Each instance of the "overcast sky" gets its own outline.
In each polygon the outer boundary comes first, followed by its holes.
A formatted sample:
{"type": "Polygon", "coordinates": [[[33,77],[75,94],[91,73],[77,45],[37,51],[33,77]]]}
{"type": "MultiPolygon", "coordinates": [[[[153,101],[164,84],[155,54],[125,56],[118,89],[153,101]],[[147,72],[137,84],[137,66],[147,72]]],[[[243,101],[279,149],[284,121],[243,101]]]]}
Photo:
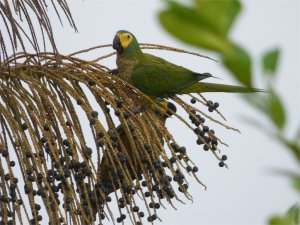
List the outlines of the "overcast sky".
{"type": "MultiPolygon", "coordinates": [[[[207,154],[192,141],[189,136],[185,136],[185,128],[178,122],[167,123],[169,127],[175,131],[174,135],[182,145],[186,145],[190,155],[199,168],[199,176],[208,187],[207,192],[191,178],[190,191],[194,198],[194,203],[186,201],[187,204],[176,204],[177,212],[167,205],[167,210],[161,209],[159,213],[164,225],[179,224],[230,225],[259,225],[266,224],[268,216],[274,213],[282,213],[289,207],[296,202],[298,197],[292,189],[288,178],[272,174],[272,168],[297,169],[296,164],[290,154],[273,139],[269,137],[256,128],[246,123],[241,117],[249,117],[256,118],[264,124],[266,120],[259,114],[247,105],[239,96],[231,94],[209,94],[209,98],[220,103],[220,109],[225,115],[229,123],[241,130],[241,134],[235,133],[214,125],[219,135],[231,146],[223,151],[229,156],[229,169],[219,168],[215,159],[211,154],[207,154]]],[[[233,38],[249,50],[252,56],[258,59],[265,50],[277,46],[282,49],[282,57],[278,72],[279,78],[276,84],[289,112],[287,132],[292,135],[300,124],[299,110],[300,84],[299,54],[300,50],[299,20],[300,10],[299,1],[295,0],[259,1],[243,1],[244,9],[232,32],[233,38]]],[[[132,31],[140,42],[156,43],[193,50],[217,58],[216,55],[183,44],[164,32],[157,19],[158,11],[164,8],[163,1],[155,0],[108,0],[71,0],[69,4],[79,30],[76,34],[69,29],[61,29],[59,23],[55,24],[57,44],[61,53],[69,53],[82,49],[102,44],[111,43],[116,31],[123,29],[132,31]]],[[[157,51],[150,51],[175,63],[200,72],[209,72],[221,78],[223,83],[234,84],[233,80],[221,64],[187,55],[157,51]]],[[[104,62],[111,68],[115,68],[115,63],[113,59],[104,62]]],[[[256,74],[257,86],[260,87],[259,76],[259,68],[255,68],[256,74]]],[[[95,58],[105,51],[94,51],[90,56],[95,58]]]]}

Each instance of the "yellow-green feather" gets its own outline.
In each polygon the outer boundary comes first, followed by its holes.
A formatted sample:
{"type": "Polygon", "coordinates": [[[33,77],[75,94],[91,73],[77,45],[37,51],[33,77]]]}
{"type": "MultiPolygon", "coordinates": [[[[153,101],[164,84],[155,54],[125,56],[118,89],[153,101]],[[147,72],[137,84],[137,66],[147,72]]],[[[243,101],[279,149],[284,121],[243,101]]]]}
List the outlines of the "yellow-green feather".
{"type": "Polygon", "coordinates": [[[260,89],[249,87],[245,87],[229,85],[219,84],[209,83],[201,82],[197,82],[179,91],[178,94],[187,94],[194,93],[213,92],[217,92],[236,93],[242,93],[261,92],[265,92],[265,91],[260,89]]]}

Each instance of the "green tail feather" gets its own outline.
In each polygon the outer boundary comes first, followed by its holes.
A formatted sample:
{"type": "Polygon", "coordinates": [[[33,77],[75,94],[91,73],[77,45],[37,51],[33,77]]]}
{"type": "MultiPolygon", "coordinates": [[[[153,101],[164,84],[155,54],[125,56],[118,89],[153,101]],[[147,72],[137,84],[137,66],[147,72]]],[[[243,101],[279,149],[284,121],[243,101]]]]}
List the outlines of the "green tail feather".
{"type": "Polygon", "coordinates": [[[212,92],[218,92],[237,93],[243,93],[262,92],[267,92],[266,90],[248,87],[235,86],[229,85],[219,84],[200,82],[196,83],[195,83],[181,90],[180,90],[178,94],[188,94],[193,93],[212,92]]]}

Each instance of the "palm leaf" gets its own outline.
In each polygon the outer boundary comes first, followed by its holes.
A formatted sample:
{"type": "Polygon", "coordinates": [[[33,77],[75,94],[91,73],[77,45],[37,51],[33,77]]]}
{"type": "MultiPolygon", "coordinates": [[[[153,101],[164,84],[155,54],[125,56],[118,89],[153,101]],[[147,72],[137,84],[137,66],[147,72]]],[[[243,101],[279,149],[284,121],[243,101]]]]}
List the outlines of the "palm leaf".
{"type": "MultiPolygon", "coordinates": [[[[205,117],[229,129],[233,129],[185,102],[178,95],[169,100],[183,109],[181,116],[164,105],[150,98],[116,76],[109,74],[110,69],[98,62],[114,54],[105,55],[95,60],[87,61],[74,57],[79,53],[83,54],[89,51],[111,45],[105,45],[77,52],[66,56],[58,54],[41,52],[37,54],[19,53],[7,58],[1,65],[0,78],[0,150],[1,204],[2,219],[5,223],[36,224],[42,219],[40,209],[46,213],[51,224],[90,224],[96,221],[101,224],[106,218],[115,221],[117,212],[111,208],[116,204],[119,209],[118,222],[124,221],[126,211],[133,225],[142,222],[142,210],[146,212],[149,222],[157,218],[157,209],[163,202],[173,205],[175,200],[182,202],[181,198],[193,199],[187,191],[188,185],[184,174],[189,173],[201,184],[205,187],[196,176],[197,168],[188,156],[188,152],[174,140],[172,133],[164,124],[165,120],[177,119],[190,129],[199,145],[204,145],[204,149],[212,152],[220,162],[220,166],[224,166],[227,157],[221,157],[217,150],[217,144],[222,142],[210,128],[206,127],[205,117]],[[183,118],[189,114],[189,121],[183,118]]],[[[143,48],[172,50],[179,52],[185,51],[157,45],[143,45],[143,48]]],[[[211,102],[200,96],[191,96],[205,107],[211,106],[211,102]]]]}
{"type": "Polygon", "coordinates": [[[31,1],[33,0],[13,0],[15,1],[1,0],[0,5],[0,62],[6,59],[11,52],[15,54],[17,50],[22,50],[25,52],[32,49],[36,52],[46,51],[46,41],[49,40],[53,50],[53,52],[57,52],[55,41],[50,19],[48,15],[48,10],[52,7],[55,11],[62,25],[62,19],[60,15],[64,14],[70,25],[70,26],[77,30],[66,0],[59,0],[55,1],[51,0],[51,4],[50,8],[44,0],[31,1]]]}

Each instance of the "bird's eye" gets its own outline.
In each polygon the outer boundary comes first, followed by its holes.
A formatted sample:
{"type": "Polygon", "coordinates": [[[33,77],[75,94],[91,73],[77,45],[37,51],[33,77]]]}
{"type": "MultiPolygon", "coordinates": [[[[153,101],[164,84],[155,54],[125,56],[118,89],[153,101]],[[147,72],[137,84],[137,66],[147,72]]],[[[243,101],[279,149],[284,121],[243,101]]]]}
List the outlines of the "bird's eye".
{"type": "Polygon", "coordinates": [[[128,35],[127,37],[129,40],[130,36],[130,35],[128,35]]]}

